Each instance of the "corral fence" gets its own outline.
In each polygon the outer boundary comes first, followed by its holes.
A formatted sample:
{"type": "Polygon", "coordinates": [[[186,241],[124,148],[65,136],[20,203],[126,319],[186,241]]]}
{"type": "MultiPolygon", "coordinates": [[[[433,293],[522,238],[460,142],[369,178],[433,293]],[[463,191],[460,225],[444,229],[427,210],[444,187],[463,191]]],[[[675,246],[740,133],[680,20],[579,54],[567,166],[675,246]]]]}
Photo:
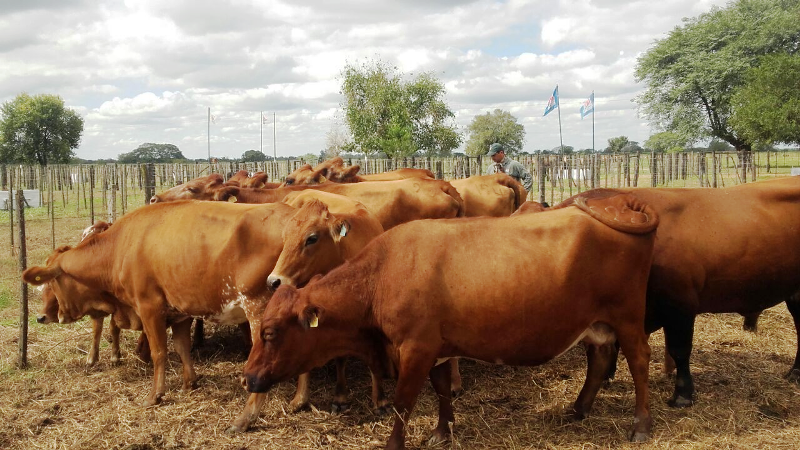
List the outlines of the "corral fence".
{"type": "MultiPolygon", "coordinates": [[[[282,160],[274,162],[221,162],[210,164],[206,162],[155,164],[98,164],[35,166],[0,165],[0,217],[11,229],[9,241],[14,254],[14,196],[17,190],[24,190],[24,204],[31,207],[41,206],[38,213],[29,214],[29,222],[50,221],[50,245],[57,246],[55,221],[77,220],[87,226],[99,219],[113,221],[122,214],[147,203],[153,194],[209,173],[219,173],[227,177],[239,170],[267,172],[270,181],[279,181],[305,163],[300,160],[282,160]]],[[[792,167],[800,167],[800,151],[762,153],[712,152],[609,154],[523,155],[517,158],[533,175],[533,187],[527,198],[554,204],[584,190],[600,187],[664,186],[669,187],[724,187],[773,176],[788,176],[792,167]]],[[[411,157],[399,159],[345,159],[347,165],[360,164],[362,174],[380,173],[401,168],[422,168],[430,170],[440,179],[450,180],[485,174],[493,163],[489,157],[456,156],[444,158],[411,157]]]]}

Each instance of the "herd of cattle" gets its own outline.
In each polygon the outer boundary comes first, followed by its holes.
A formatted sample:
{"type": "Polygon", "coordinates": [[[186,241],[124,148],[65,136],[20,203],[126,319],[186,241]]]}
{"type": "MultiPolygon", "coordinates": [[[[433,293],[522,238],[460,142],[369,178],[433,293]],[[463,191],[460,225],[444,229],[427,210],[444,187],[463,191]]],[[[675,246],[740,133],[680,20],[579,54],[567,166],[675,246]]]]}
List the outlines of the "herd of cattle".
{"type": "MultiPolygon", "coordinates": [[[[149,205],[130,212],[112,225],[96,222],[76,247],[60,246],[42,266],[29,268],[22,276],[29,284],[44,285],[41,323],[71,323],[87,315],[94,319],[94,340],[88,363],[96,363],[104,316],[111,316],[113,360],[119,360],[119,328],[141,330],[139,354],[153,362],[155,379],[143,405],[156,405],[165,393],[168,325],[183,366],[183,389],[194,389],[196,378],[191,359],[191,318],[226,324],[243,324],[252,347],[241,381],[251,395],[229,431],[245,431],[255,421],[272,385],[299,376],[297,392],[290,406],[296,410],[309,403],[309,371],[334,359],[338,368],[333,410],[342,409],[347,401],[343,357],[363,358],[372,373],[372,401],[377,411],[390,410],[381,386],[384,376],[397,377],[392,409],[397,418],[386,448],[405,448],[404,428],[427,377],[439,399],[439,418],[429,442],[449,440],[454,417],[450,398],[462,390],[456,357],[471,358],[498,364],[533,365],[544,363],[583,341],[588,357],[587,379],[572,409],[576,418],[586,417],[603,382],[615,374],[618,349],[624,353],[634,381],[636,402],[631,440],[644,441],[651,433],[648,391],[649,334],[663,327],[668,352],[677,370],[672,406],[691,406],[695,389],[689,367],[695,316],[700,313],[737,312],[753,319],[764,309],[785,301],[798,328],[800,316],[800,176],[717,189],[663,188],[596,189],[579,194],[553,207],[527,201],[523,187],[504,173],[445,182],[422,169],[403,169],[376,175],[358,176],[358,166],[345,167],[338,157],[313,168],[307,165],[290,174],[281,185],[267,183],[265,174],[237,173],[226,182],[218,173],[199,178],[154,196],[149,205]]],[[[800,346],[788,378],[800,380],[800,346]]]]}

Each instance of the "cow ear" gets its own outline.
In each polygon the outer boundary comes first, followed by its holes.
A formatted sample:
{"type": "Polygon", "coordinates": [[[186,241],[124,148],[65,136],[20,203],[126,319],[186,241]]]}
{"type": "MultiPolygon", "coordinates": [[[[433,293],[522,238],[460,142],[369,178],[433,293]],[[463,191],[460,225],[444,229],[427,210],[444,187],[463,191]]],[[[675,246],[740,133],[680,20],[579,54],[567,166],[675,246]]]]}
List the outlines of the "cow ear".
{"type": "Polygon", "coordinates": [[[325,178],[324,176],[327,172],[327,167],[323,167],[319,169],[312,172],[311,180],[315,183],[319,184],[327,180],[325,178]]]}
{"type": "Polygon", "coordinates": [[[221,175],[217,173],[209,175],[209,176],[206,188],[212,188],[215,186],[224,184],[224,180],[225,181],[221,175]]]}
{"type": "Polygon", "coordinates": [[[346,220],[338,221],[331,226],[331,234],[333,238],[336,242],[348,235],[351,230],[351,224],[346,220]]]}
{"type": "Polygon", "coordinates": [[[233,186],[226,186],[218,190],[214,195],[214,200],[219,201],[236,202],[238,201],[237,197],[240,192],[240,188],[233,186]]]}
{"type": "Polygon", "coordinates": [[[306,330],[310,328],[317,328],[322,321],[324,311],[321,307],[314,305],[308,304],[310,305],[305,306],[299,316],[299,321],[302,327],[306,330]]]}
{"type": "Polygon", "coordinates": [[[348,178],[351,178],[356,176],[360,169],[360,165],[355,165],[348,167],[342,174],[341,179],[344,180],[348,178]]]}

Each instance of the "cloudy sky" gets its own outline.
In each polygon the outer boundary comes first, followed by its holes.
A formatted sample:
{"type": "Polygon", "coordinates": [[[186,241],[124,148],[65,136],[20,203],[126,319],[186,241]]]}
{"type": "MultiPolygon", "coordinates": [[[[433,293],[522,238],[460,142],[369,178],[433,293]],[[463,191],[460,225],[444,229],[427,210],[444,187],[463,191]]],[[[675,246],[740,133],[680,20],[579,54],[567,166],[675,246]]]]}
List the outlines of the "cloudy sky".
{"type": "Polygon", "coordinates": [[[724,6],[726,0],[510,0],[506,1],[462,0],[2,0],[0,8],[0,102],[8,101],[21,92],[58,94],[85,119],[85,131],[76,155],[87,159],[114,158],[144,142],[173,143],[189,158],[207,157],[207,109],[218,119],[211,126],[211,154],[236,158],[250,148],[281,156],[317,153],[325,147],[327,133],[341,125],[340,73],[344,66],[378,58],[410,76],[423,72],[433,72],[446,86],[446,100],[456,114],[459,128],[463,132],[475,116],[499,108],[510,111],[526,129],[525,151],[553,147],[559,144],[558,113],[541,116],[554,87],[559,84],[564,144],[584,149],[592,147],[592,116],[580,120],[579,107],[592,91],[596,92],[595,147],[605,148],[608,138],[621,135],[642,142],[652,133],[649,124],[638,116],[633,98],[644,88],[633,77],[637,57],[687,17],[696,16],[715,5],[724,6]],[[267,118],[261,143],[261,110],[267,118]],[[276,149],[273,145],[273,112],[276,118],[276,149]]]}

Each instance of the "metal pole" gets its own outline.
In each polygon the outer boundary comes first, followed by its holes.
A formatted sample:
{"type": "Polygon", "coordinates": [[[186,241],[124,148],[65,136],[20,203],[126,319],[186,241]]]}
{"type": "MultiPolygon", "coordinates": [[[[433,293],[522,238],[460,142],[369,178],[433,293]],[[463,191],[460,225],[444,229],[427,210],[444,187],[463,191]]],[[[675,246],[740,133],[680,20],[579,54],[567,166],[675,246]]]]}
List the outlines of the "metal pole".
{"type": "MultiPolygon", "coordinates": [[[[558,99],[557,109],[558,109],[559,128],[560,142],[560,153],[563,157],[563,140],[561,123],[560,106],[560,99],[558,99]]],[[[559,96],[561,95],[558,92],[558,84],[556,87],[556,91],[559,96]]]]}
{"type": "Polygon", "coordinates": [[[596,108],[595,104],[596,102],[594,94],[594,90],[592,93],[592,98],[593,102],[592,107],[592,151],[594,154],[595,150],[595,120],[596,108]]]}
{"type": "Polygon", "coordinates": [[[276,146],[276,114],[274,111],[273,116],[273,143],[274,161],[277,161],[276,146]]]}
{"type": "MultiPolygon", "coordinates": [[[[20,289],[21,295],[20,310],[19,359],[18,364],[20,368],[26,368],[28,363],[27,357],[28,319],[28,291],[26,282],[22,280],[20,289]]],[[[17,205],[19,221],[19,240],[20,244],[19,259],[19,263],[20,273],[26,269],[27,260],[26,253],[25,220],[24,215],[24,199],[22,190],[18,190],[17,195],[17,205]]]]}
{"type": "Polygon", "coordinates": [[[210,124],[211,120],[210,107],[208,107],[207,124],[207,136],[208,154],[208,158],[209,164],[211,164],[210,147],[210,124]]]}
{"type": "Polygon", "coordinates": [[[263,153],[263,124],[264,122],[263,111],[260,111],[260,113],[259,120],[261,125],[260,128],[261,137],[260,138],[260,148],[262,155],[263,153]]]}

